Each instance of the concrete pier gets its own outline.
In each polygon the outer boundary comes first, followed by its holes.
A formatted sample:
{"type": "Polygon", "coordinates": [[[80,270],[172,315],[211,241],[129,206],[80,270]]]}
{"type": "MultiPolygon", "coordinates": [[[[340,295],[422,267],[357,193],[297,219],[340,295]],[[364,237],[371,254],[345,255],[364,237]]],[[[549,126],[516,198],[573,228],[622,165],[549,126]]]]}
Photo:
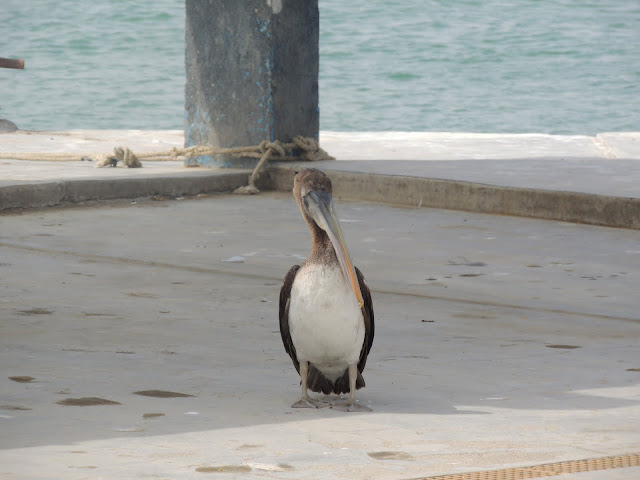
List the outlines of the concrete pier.
{"type": "MultiPolygon", "coordinates": [[[[431,207],[520,216],[636,229],[640,226],[640,133],[603,133],[596,136],[561,136],[534,134],[515,135],[420,132],[321,132],[320,142],[338,161],[314,162],[313,166],[324,169],[331,174],[338,195],[346,199],[387,203],[409,207],[431,207]]],[[[184,168],[180,162],[146,162],[143,169],[95,169],[90,162],[29,162],[6,159],[0,162],[0,209],[37,207],[87,201],[160,195],[172,197],[230,190],[246,184],[248,170],[184,168]]],[[[135,152],[164,151],[182,144],[182,131],[73,131],[69,132],[17,132],[0,134],[0,149],[7,152],[89,152],[110,153],[115,145],[127,145],[135,152]]],[[[261,189],[290,190],[293,169],[311,165],[283,162],[272,165],[262,177],[261,189]]]]}
{"type": "MultiPolygon", "coordinates": [[[[81,479],[186,479],[223,478],[395,480],[505,468],[640,452],[640,383],[638,283],[640,256],[637,231],[473,213],[336,200],[352,256],[371,286],[376,316],[376,337],[364,374],[367,384],[358,397],[374,411],[363,414],[289,408],[299,397],[299,379],[281,343],[278,327],[278,293],[284,273],[308,254],[311,241],[290,192],[267,192],[257,196],[224,195],[128,200],[83,207],[25,210],[0,216],[0,478],[10,480],[81,479]]],[[[558,476],[563,480],[599,479],[634,480],[640,477],[640,467],[558,476]]]]}
{"type": "MultiPolygon", "coordinates": [[[[508,468],[640,453],[640,394],[638,273],[640,269],[639,233],[634,224],[613,228],[557,221],[571,211],[580,223],[596,216],[605,223],[622,198],[632,203],[627,220],[640,213],[640,135],[636,133],[581,136],[321,132],[321,144],[339,160],[312,164],[328,171],[336,187],[336,205],[352,255],[372,288],[377,333],[364,375],[368,384],[358,398],[374,410],[369,415],[289,408],[299,394],[298,378],[280,342],[277,319],[279,285],[288,268],[304,259],[310,247],[309,235],[288,189],[293,165],[282,162],[263,175],[273,189],[256,197],[224,194],[247,181],[247,170],[186,168],[179,162],[144,162],[144,169],[94,168],[91,162],[0,161],[0,478],[15,480],[110,478],[201,479],[219,472],[230,478],[340,478],[392,480],[508,468]],[[469,198],[498,197],[512,194],[508,216],[482,214],[469,198]],[[553,220],[537,220],[531,194],[573,196],[575,203],[548,203],[553,220]],[[420,192],[453,209],[467,201],[467,212],[425,208],[420,192]],[[464,195],[452,196],[450,188],[474,187],[464,195]],[[600,212],[585,208],[596,201],[607,207],[600,212]],[[31,208],[60,205],[77,208],[31,208]]],[[[97,131],[0,133],[0,152],[110,152],[115,145],[126,145],[138,152],[165,150],[182,143],[182,131],[97,131]]],[[[561,480],[637,480],[640,466],[558,476],[561,480]]]]}
{"type": "MultiPolygon", "coordinates": [[[[219,0],[201,1],[186,0],[186,33],[185,146],[210,145],[218,147],[233,147],[259,145],[263,140],[290,142],[292,138],[299,135],[317,139],[319,126],[318,99],[318,49],[319,21],[317,0],[297,0],[293,2],[256,0],[237,2],[219,0]]],[[[229,155],[201,156],[190,160],[206,166],[247,167],[254,166],[258,159],[233,157],[229,155]]]]}

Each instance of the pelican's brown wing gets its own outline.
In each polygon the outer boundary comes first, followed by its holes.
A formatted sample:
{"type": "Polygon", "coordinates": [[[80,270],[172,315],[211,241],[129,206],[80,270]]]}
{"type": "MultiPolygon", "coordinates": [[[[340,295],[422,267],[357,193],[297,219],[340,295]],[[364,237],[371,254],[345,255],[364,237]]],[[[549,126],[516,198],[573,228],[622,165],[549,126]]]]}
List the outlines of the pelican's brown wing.
{"type": "Polygon", "coordinates": [[[370,291],[365,281],[363,274],[356,266],[355,269],[364,302],[362,309],[364,320],[365,332],[365,336],[358,364],[358,369],[360,373],[364,370],[368,354],[372,346],[375,331],[374,314],[372,301],[370,291]]]}
{"type": "Polygon", "coordinates": [[[294,265],[288,272],[283,282],[280,293],[279,306],[279,323],[281,336],[285,350],[291,358],[296,369],[299,374],[299,360],[298,362],[296,351],[291,338],[289,326],[289,316],[290,294],[295,277],[300,267],[299,265],[294,265]]]}

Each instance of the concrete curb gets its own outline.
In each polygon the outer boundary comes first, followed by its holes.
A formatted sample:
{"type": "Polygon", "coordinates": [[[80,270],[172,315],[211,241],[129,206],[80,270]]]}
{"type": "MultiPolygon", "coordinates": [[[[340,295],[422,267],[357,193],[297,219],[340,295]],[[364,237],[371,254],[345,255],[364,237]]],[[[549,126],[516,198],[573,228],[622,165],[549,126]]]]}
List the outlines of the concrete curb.
{"type": "Polygon", "coordinates": [[[126,198],[137,198],[155,195],[163,195],[172,197],[212,192],[229,192],[242,185],[246,185],[249,171],[236,171],[230,172],[213,171],[197,175],[172,175],[129,178],[79,179],[50,182],[26,183],[0,187],[0,211],[9,209],[34,208],[101,200],[110,200],[126,198]]]}
{"type": "MultiPolygon", "coordinates": [[[[586,193],[491,185],[473,182],[402,175],[375,174],[363,172],[349,172],[324,167],[333,180],[336,196],[347,200],[366,201],[409,207],[429,207],[491,214],[508,215],[640,230],[640,198],[622,197],[586,193]]],[[[240,186],[246,185],[249,170],[220,171],[203,169],[196,172],[168,173],[138,177],[96,179],[92,178],[22,183],[0,186],[0,212],[7,209],[35,208],[92,201],[142,197],[160,195],[172,197],[215,192],[230,192],[240,186]]],[[[258,185],[263,190],[290,191],[295,170],[309,165],[274,163],[263,175],[258,185]]]]}
{"type": "MultiPolygon", "coordinates": [[[[349,172],[325,169],[332,179],[335,195],[344,199],[367,201],[410,207],[430,207],[493,214],[518,216],[631,229],[640,229],[640,199],[573,192],[499,186],[452,180],[349,172]]],[[[276,164],[269,171],[269,179],[264,180],[263,187],[284,191],[291,190],[295,170],[299,165],[276,164]]]]}

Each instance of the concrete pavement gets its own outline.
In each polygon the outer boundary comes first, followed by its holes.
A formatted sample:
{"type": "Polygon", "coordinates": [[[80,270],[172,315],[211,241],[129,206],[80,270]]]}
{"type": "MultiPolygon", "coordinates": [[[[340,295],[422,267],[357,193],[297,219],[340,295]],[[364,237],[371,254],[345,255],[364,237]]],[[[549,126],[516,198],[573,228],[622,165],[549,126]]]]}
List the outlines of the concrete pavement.
{"type": "MultiPolygon", "coordinates": [[[[291,410],[299,393],[298,378],[281,344],[277,324],[278,294],[283,273],[307,254],[310,239],[290,194],[273,192],[254,196],[215,195],[179,200],[129,200],[69,209],[26,210],[3,215],[0,236],[0,399],[0,479],[111,478],[201,479],[223,471],[231,478],[347,478],[404,479],[640,452],[640,392],[638,275],[640,271],[640,239],[637,231],[423,208],[413,209],[358,202],[340,202],[337,207],[352,253],[372,287],[376,316],[376,336],[365,374],[367,386],[358,396],[374,413],[350,414],[329,410],[291,410]],[[166,392],[188,395],[167,398],[166,392]]],[[[574,480],[596,478],[635,479],[640,467],[562,476],[574,480]]]]}
{"type": "MultiPolygon", "coordinates": [[[[0,478],[26,480],[69,478],[199,479],[220,473],[229,478],[297,478],[410,479],[640,452],[639,300],[640,239],[636,224],[627,229],[419,207],[436,203],[475,211],[489,208],[477,199],[501,198],[511,213],[540,217],[540,195],[581,195],[582,211],[559,201],[548,203],[548,211],[586,221],[635,218],[638,196],[635,187],[640,155],[634,156],[636,134],[599,138],[524,137],[435,134],[343,134],[324,132],[320,143],[341,160],[318,164],[334,177],[340,217],[353,255],[373,290],[377,336],[364,374],[368,386],[358,396],[374,413],[350,414],[329,410],[302,411],[289,408],[299,393],[298,378],[282,346],[277,328],[278,293],[284,273],[308,254],[309,236],[289,192],[267,191],[256,197],[222,194],[245,182],[248,171],[215,171],[148,162],[143,169],[95,168],[88,162],[65,163],[0,160],[0,320],[0,478]],[[28,209],[26,207],[75,203],[77,208],[28,209]],[[441,147],[442,160],[422,158],[441,147]]],[[[1,150],[107,152],[116,144],[126,144],[136,151],[162,150],[182,140],[176,132],[82,132],[0,134],[1,150]]],[[[567,474],[557,479],[637,479],[640,466],[607,471],[567,474]]],[[[263,186],[285,191],[296,164],[276,164],[263,178],[263,186]]]]}

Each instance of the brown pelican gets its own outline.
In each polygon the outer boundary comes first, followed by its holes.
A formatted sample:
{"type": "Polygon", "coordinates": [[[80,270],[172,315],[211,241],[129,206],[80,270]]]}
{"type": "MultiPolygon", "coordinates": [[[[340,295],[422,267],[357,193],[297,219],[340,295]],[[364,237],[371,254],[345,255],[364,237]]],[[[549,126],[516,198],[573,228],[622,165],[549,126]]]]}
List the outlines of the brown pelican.
{"type": "Polygon", "coordinates": [[[312,237],[312,249],[304,264],[292,266],[287,274],[281,289],[279,306],[280,330],[284,346],[301,378],[302,397],[292,407],[307,407],[318,408],[328,403],[309,398],[307,390],[327,395],[349,393],[347,402],[332,404],[332,408],[349,411],[371,411],[355,401],[355,390],[366,386],[362,374],[374,337],[374,316],[370,292],[360,271],[352,264],[332,202],[332,185],[330,179],[322,172],[316,169],[305,169],[295,174],[293,193],[312,237]]]}

